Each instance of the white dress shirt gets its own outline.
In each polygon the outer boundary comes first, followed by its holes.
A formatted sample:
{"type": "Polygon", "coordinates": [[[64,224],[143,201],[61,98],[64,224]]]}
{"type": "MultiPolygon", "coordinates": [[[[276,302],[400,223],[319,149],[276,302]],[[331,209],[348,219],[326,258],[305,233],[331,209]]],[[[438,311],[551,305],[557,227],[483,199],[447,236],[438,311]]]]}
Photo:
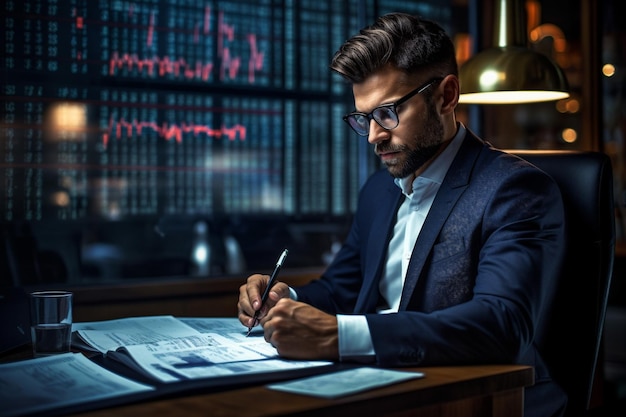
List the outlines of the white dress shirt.
{"type": "MultiPolygon", "coordinates": [[[[460,122],[457,133],[451,142],[441,154],[415,179],[411,176],[395,180],[396,185],[401,188],[405,198],[398,210],[396,222],[388,248],[386,265],[379,284],[379,291],[386,304],[377,311],[382,314],[397,312],[401,298],[402,290],[409,263],[415,243],[441,184],[465,136],[465,127],[460,122]]],[[[367,321],[364,315],[341,315],[337,315],[338,325],[339,355],[341,360],[373,361],[375,353],[367,321]]],[[[291,289],[291,297],[297,300],[297,294],[291,289]]]]}

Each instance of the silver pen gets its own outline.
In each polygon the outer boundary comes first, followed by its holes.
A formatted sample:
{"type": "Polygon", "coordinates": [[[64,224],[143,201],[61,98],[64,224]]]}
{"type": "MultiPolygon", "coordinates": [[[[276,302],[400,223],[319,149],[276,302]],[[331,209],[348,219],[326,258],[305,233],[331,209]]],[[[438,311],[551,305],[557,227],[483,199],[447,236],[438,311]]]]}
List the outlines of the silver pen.
{"type": "Polygon", "coordinates": [[[253,318],[252,325],[248,329],[246,336],[247,337],[250,335],[252,328],[256,325],[260,312],[266,301],[269,295],[270,290],[273,286],[280,270],[288,253],[288,249],[284,249],[279,258],[271,275],[261,299],[261,304],[259,308],[255,312],[253,318]]]}

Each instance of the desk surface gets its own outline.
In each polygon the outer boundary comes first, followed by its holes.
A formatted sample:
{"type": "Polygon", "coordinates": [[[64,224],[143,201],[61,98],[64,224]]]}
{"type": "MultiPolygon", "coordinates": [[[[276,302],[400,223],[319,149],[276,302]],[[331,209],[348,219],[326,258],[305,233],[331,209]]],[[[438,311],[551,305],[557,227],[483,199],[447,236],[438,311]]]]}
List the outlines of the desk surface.
{"type": "Polygon", "coordinates": [[[404,417],[419,412],[420,416],[447,416],[462,415],[466,417],[487,415],[509,417],[523,417],[523,388],[534,383],[533,367],[513,365],[487,365],[479,366],[409,368],[425,373],[425,378],[405,382],[353,395],[331,400],[276,391],[259,386],[207,394],[198,394],[155,400],[103,409],[74,416],[106,417],[179,416],[230,416],[243,417],[266,416],[359,416],[383,416],[404,417]]]}

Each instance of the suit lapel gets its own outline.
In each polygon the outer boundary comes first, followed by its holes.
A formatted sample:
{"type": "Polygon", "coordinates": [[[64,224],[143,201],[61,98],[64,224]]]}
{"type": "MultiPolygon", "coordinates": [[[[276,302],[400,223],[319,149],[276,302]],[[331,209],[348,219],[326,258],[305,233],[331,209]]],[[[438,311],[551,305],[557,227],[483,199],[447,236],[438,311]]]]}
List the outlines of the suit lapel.
{"type": "Polygon", "coordinates": [[[377,262],[370,261],[366,262],[367,267],[364,271],[363,280],[363,284],[356,302],[354,312],[358,314],[368,312],[374,311],[379,301],[379,292],[378,285],[387,256],[387,248],[395,222],[397,209],[402,200],[402,193],[392,180],[387,187],[385,194],[381,194],[380,198],[375,201],[371,209],[376,211],[371,227],[365,254],[368,260],[381,260],[377,262]]]}
{"type": "Polygon", "coordinates": [[[413,294],[426,261],[430,254],[435,241],[442,227],[457,201],[468,185],[472,170],[482,148],[483,144],[468,131],[462,145],[449,169],[439,190],[416,242],[409,264],[403,288],[399,310],[406,310],[413,294]]]}

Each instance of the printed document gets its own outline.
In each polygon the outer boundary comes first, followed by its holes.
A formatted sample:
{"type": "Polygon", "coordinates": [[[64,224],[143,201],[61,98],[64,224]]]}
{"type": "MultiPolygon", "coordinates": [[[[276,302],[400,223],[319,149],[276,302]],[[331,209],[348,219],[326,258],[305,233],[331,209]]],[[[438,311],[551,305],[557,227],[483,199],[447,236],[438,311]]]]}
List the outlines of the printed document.
{"type": "Polygon", "coordinates": [[[101,352],[109,358],[116,360],[154,380],[166,383],[194,379],[292,370],[333,365],[327,361],[293,361],[280,358],[275,348],[265,341],[261,332],[254,332],[246,338],[246,329],[234,318],[187,318],[177,319],[171,316],[158,316],[156,317],[141,317],[82,324],[76,326],[75,346],[86,344],[101,352]]]}
{"type": "Polygon", "coordinates": [[[159,342],[178,337],[196,336],[201,333],[172,316],[147,316],[145,317],[135,317],[95,322],[82,322],[72,324],[73,336],[72,344],[76,347],[87,350],[97,351],[104,354],[124,346],[159,342]]]}
{"type": "Polygon", "coordinates": [[[147,391],[155,390],[150,386],[141,384],[113,373],[99,366],[80,353],[68,353],[58,355],[2,364],[0,364],[0,416],[5,417],[20,416],[33,413],[39,413],[57,408],[147,391]]]}
{"type": "Polygon", "coordinates": [[[291,381],[277,383],[266,386],[271,389],[293,393],[309,395],[327,398],[335,398],[401,382],[412,379],[425,377],[423,373],[419,372],[400,371],[369,367],[361,367],[353,369],[325,374],[291,381]]]}

